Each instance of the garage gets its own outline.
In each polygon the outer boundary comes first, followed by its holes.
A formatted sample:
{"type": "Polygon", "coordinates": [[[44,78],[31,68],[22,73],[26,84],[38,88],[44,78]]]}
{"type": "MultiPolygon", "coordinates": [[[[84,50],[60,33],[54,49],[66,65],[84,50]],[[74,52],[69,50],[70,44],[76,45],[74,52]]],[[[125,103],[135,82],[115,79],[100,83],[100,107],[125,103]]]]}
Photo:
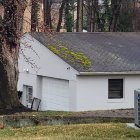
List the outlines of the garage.
{"type": "Polygon", "coordinates": [[[58,79],[54,78],[43,77],[42,84],[42,99],[41,110],[52,110],[65,111],[69,111],[69,81],[67,80],[58,79]]]}

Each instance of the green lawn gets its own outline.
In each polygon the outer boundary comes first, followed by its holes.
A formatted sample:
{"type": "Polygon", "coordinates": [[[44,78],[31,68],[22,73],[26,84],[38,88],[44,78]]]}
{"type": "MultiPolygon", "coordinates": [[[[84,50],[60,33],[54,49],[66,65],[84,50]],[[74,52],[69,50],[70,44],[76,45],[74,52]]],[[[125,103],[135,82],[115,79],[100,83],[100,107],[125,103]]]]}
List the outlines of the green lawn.
{"type": "Polygon", "coordinates": [[[0,132],[0,140],[95,140],[120,140],[135,140],[139,139],[140,140],[140,130],[135,130],[131,128],[126,127],[126,125],[125,124],[117,123],[105,123],[101,124],[89,124],[73,125],[69,125],[45,126],[38,126],[34,127],[18,128],[14,129],[10,128],[6,129],[1,129],[0,132]]]}

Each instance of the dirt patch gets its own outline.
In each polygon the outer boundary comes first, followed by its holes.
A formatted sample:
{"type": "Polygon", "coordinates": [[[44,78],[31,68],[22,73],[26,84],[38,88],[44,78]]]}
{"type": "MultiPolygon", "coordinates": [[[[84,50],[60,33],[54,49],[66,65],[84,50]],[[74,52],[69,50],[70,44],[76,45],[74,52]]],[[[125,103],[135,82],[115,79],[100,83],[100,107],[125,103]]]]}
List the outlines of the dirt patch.
{"type": "Polygon", "coordinates": [[[77,112],[60,112],[54,111],[36,112],[32,112],[32,110],[24,107],[20,108],[16,108],[12,110],[0,110],[0,113],[6,115],[1,115],[0,122],[0,128],[7,127],[22,127],[27,126],[46,125],[67,124],[78,124],[95,123],[114,122],[118,122],[127,123],[134,122],[134,110],[132,109],[124,109],[112,110],[108,110],[104,111],[104,110],[95,111],[77,112]],[[47,113],[52,112],[51,116],[47,113]]]}
{"type": "Polygon", "coordinates": [[[0,109],[0,115],[11,115],[16,113],[25,112],[34,112],[32,110],[23,106],[19,106],[21,107],[10,109],[0,109]]]}
{"type": "MultiPolygon", "coordinates": [[[[93,111],[77,112],[72,112],[72,113],[70,112],[71,115],[70,116],[71,116],[78,117],[107,117],[122,118],[134,118],[134,109],[117,109],[115,110],[101,110],[93,111]]],[[[13,115],[18,113],[23,115],[24,114],[24,115],[28,114],[29,115],[33,115],[32,113],[30,114],[30,112],[36,112],[35,115],[38,116],[45,114],[47,115],[44,116],[55,116],[57,115],[54,115],[55,113],[56,112],[54,111],[51,112],[55,112],[50,115],[48,114],[49,112],[47,114],[47,111],[43,112],[45,113],[41,112],[37,112],[30,109],[22,106],[22,107],[12,109],[8,109],[2,110],[0,108],[0,115],[13,115]],[[23,113],[24,111],[25,113],[23,113]]],[[[63,113],[58,113],[57,114],[58,117],[59,115],[62,116],[69,116],[68,114],[64,112],[65,115],[63,115],[62,115],[63,113]]]]}
{"type": "Polygon", "coordinates": [[[134,109],[118,109],[114,110],[101,110],[95,111],[81,112],[82,113],[77,115],[79,116],[86,117],[107,117],[122,118],[134,118],[134,109]]]}

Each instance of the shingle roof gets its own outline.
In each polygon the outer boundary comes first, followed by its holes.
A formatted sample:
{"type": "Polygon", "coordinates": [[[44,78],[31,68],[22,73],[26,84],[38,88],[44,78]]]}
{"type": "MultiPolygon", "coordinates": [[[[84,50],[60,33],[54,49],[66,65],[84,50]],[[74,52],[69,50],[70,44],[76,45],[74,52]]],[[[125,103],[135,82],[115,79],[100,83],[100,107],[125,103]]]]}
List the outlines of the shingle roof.
{"type": "Polygon", "coordinates": [[[140,33],[133,33],[135,32],[129,33],[113,33],[109,32],[111,33],[56,33],[50,37],[51,36],[46,35],[46,33],[31,33],[31,35],[41,43],[47,47],[49,45],[47,44],[52,44],[58,42],[60,42],[67,45],[68,48],[77,52],[82,52],[89,58],[91,62],[91,65],[90,69],[86,69],[79,67],[77,63],[73,64],[69,63],[66,59],[62,58],[63,59],[71,65],[77,70],[81,72],[89,71],[94,72],[125,72],[136,71],[140,71],[140,33]]]}

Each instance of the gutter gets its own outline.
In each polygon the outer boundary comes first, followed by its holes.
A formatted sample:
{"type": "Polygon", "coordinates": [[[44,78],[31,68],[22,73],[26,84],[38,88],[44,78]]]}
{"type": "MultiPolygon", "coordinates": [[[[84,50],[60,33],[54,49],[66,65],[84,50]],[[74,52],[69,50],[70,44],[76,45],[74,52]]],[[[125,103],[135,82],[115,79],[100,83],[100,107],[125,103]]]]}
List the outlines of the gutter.
{"type": "Polygon", "coordinates": [[[79,75],[140,75],[140,71],[130,71],[128,72],[79,72],[79,75]]]}

